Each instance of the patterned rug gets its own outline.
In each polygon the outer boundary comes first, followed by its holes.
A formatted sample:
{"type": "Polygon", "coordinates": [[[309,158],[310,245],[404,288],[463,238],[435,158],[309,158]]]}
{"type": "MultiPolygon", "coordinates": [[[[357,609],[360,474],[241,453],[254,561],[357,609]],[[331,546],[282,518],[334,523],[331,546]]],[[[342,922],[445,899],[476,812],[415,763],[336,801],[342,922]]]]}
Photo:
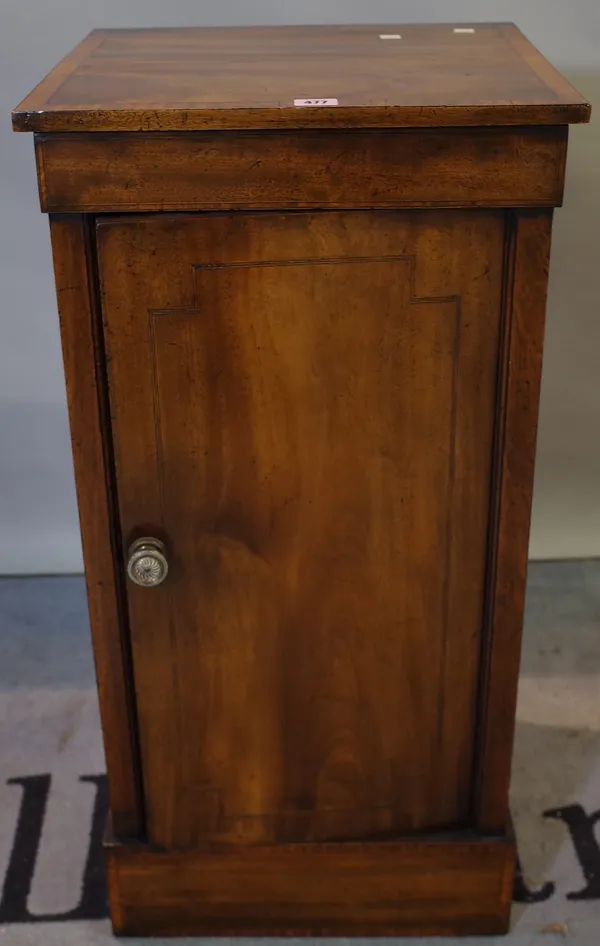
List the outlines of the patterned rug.
{"type": "MultiPolygon", "coordinates": [[[[83,583],[80,577],[0,579],[0,946],[87,946],[108,946],[112,940],[107,914],[101,843],[106,811],[106,787],[83,583]]],[[[513,931],[508,938],[470,939],[468,943],[489,943],[600,946],[600,561],[534,564],[530,570],[512,795],[521,866],[514,892],[513,931]]]]}

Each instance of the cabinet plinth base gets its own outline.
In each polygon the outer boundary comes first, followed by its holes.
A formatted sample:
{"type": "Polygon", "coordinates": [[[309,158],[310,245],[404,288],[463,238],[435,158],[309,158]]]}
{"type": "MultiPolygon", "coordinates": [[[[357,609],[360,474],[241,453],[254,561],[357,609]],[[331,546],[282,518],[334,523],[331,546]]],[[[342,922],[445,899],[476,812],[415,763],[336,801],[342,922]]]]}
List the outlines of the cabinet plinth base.
{"type": "Polygon", "coordinates": [[[421,838],[394,842],[305,844],[271,847],[230,847],[219,850],[163,853],[142,845],[106,843],[111,908],[114,930],[119,935],[160,936],[197,935],[323,935],[334,936],[499,934],[508,930],[516,851],[512,835],[494,838],[479,838],[466,834],[447,840],[421,838]]]}

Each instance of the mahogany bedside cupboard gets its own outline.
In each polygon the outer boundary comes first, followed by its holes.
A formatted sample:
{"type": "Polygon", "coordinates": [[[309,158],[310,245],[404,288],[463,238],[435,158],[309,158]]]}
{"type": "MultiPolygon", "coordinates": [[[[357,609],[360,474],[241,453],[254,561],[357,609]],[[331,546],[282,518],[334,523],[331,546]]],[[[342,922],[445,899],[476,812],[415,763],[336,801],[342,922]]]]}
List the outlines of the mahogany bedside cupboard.
{"type": "Polygon", "coordinates": [[[552,212],[562,199],[568,123],[588,121],[589,106],[511,24],[474,25],[95,30],[43,80],[14,113],[15,129],[34,132],[41,204],[50,219],[90,612],[110,791],[108,876],[113,926],[118,934],[382,934],[493,933],[507,930],[515,859],[508,795],[523,607],[552,212]]]}

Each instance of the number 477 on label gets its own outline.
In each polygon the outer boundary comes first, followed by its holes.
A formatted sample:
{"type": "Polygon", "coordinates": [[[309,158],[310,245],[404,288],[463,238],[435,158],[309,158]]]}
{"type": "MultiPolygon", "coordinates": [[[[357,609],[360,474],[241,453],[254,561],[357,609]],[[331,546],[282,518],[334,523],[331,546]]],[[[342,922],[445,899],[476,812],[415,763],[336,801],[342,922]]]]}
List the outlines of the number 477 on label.
{"type": "Polygon", "coordinates": [[[308,107],[331,106],[336,106],[339,104],[337,98],[322,98],[320,99],[294,99],[294,106],[299,107],[308,107]]]}

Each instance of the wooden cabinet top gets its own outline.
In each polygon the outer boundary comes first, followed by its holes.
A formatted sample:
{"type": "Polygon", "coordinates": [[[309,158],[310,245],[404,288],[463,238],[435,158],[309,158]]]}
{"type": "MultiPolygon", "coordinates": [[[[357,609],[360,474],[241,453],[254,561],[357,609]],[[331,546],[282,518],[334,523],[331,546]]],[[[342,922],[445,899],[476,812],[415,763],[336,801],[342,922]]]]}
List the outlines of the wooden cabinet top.
{"type": "Polygon", "coordinates": [[[589,121],[590,106],[513,25],[512,24],[384,25],[235,28],[199,28],[94,30],[40,83],[12,114],[16,130],[42,132],[89,131],[186,131],[225,128],[234,129],[348,127],[434,127],[438,126],[563,124],[589,121]]]}

